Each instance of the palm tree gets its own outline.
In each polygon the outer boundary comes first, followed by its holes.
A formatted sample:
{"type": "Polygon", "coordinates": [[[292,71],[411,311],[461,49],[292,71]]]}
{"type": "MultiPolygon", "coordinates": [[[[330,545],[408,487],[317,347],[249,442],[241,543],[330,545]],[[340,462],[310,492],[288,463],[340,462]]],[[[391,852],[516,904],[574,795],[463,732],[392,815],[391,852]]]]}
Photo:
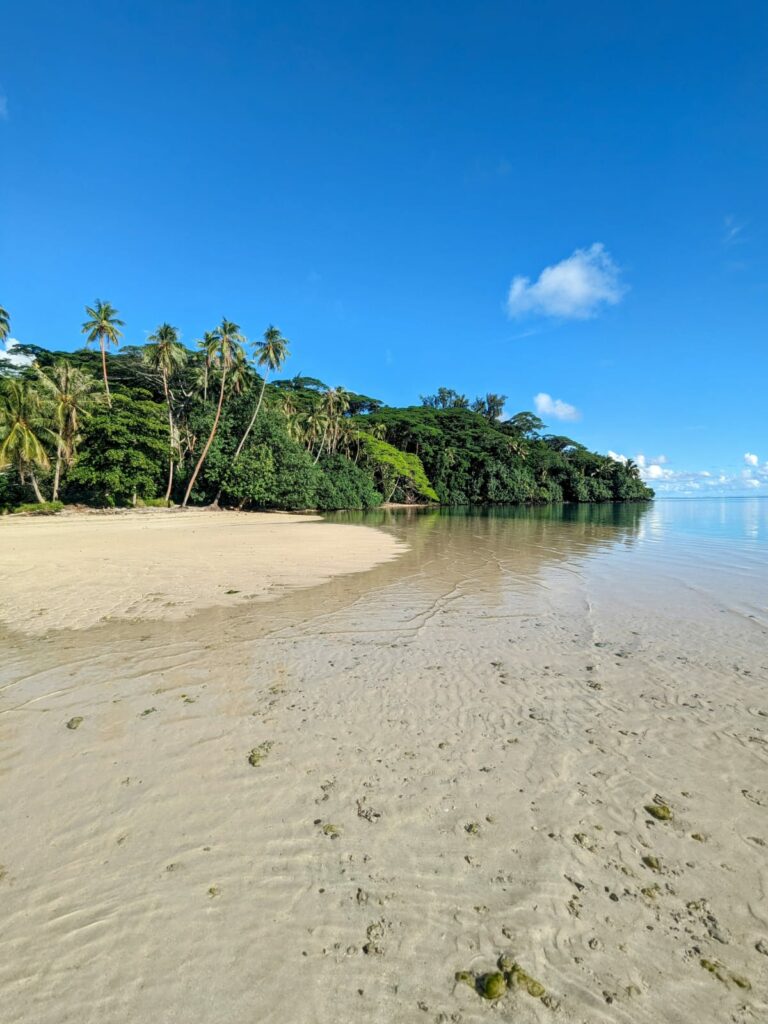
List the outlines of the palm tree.
{"type": "Polygon", "coordinates": [[[218,428],[224,400],[227,377],[230,371],[242,355],[242,346],[245,341],[238,325],[224,318],[216,331],[212,332],[206,350],[206,356],[210,365],[216,367],[220,374],[220,382],[218,403],[211,431],[191,477],[181,507],[186,507],[192,490],[205,460],[218,428]]]}
{"type": "Polygon", "coordinates": [[[71,467],[74,461],[79,435],[79,420],[82,415],[87,415],[93,400],[95,382],[91,376],[64,360],[59,360],[51,367],[37,370],[37,382],[40,389],[43,407],[50,415],[56,427],[55,431],[57,450],[52,495],[55,502],[58,498],[62,466],[71,467]]]}
{"type": "Polygon", "coordinates": [[[331,434],[328,444],[329,453],[334,453],[337,448],[341,430],[342,417],[349,408],[349,393],[342,387],[328,388],[322,399],[322,406],[328,419],[331,434]]]}
{"type": "Polygon", "coordinates": [[[86,335],[86,347],[97,340],[101,350],[103,377],[107,404],[111,409],[111,398],[109,390],[106,359],[106,344],[112,344],[117,346],[122,333],[119,329],[125,323],[117,317],[118,311],[108,302],[103,302],[97,299],[93,307],[85,306],[86,312],[90,319],[82,324],[82,333],[86,335]]]}
{"type": "Polygon", "coordinates": [[[256,364],[264,370],[262,384],[258,400],[250,421],[238,445],[233,458],[233,464],[236,462],[254,425],[262,403],[269,373],[271,371],[279,370],[289,355],[288,342],[281,334],[278,328],[271,325],[264,332],[263,340],[253,345],[254,356],[256,364]]]}
{"type": "Polygon", "coordinates": [[[209,354],[215,336],[215,332],[204,332],[203,338],[197,341],[197,347],[203,355],[203,362],[198,375],[198,384],[202,393],[203,403],[207,403],[207,398],[209,379],[209,374],[211,366],[209,354]]]}
{"type": "Polygon", "coordinates": [[[524,437],[520,435],[515,435],[507,439],[507,445],[510,452],[515,456],[522,460],[526,459],[529,453],[529,447],[528,443],[524,437]]]}
{"type": "Polygon", "coordinates": [[[34,468],[47,469],[51,463],[38,433],[40,426],[40,408],[39,397],[28,384],[15,380],[9,380],[0,394],[0,469],[14,467],[18,471],[21,483],[24,484],[28,475],[37,500],[41,504],[45,499],[40,491],[34,468]]]}
{"type": "Polygon", "coordinates": [[[0,305],[0,343],[4,344],[10,333],[10,317],[7,311],[0,305]]]}
{"type": "Polygon", "coordinates": [[[329,424],[327,416],[323,410],[319,407],[315,407],[308,413],[300,417],[301,431],[308,450],[311,453],[316,442],[320,439],[320,448],[315,463],[324,444],[329,424]]]}
{"type": "Polygon", "coordinates": [[[482,415],[491,422],[495,421],[501,416],[507,396],[494,393],[487,393],[484,398],[479,396],[472,404],[472,410],[482,415]]]}
{"type": "Polygon", "coordinates": [[[240,349],[235,358],[229,373],[228,388],[228,395],[239,395],[244,389],[250,374],[250,368],[247,357],[244,350],[240,349]]]}
{"type": "Polygon", "coordinates": [[[178,330],[167,323],[162,323],[148,339],[149,344],[143,349],[143,359],[154,371],[160,374],[168,413],[170,450],[168,479],[165,500],[169,502],[172,489],[176,450],[178,449],[177,434],[174,422],[169,382],[175,372],[185,364],[187,359],[187,351],[179,340],[178,330]]]}
{"type": "Polygon", "coordinates": [[[298,411],[290,395],[282,395],[280,401],[280,409],[284,416],[288,419],[295,417],[298,411]]]}

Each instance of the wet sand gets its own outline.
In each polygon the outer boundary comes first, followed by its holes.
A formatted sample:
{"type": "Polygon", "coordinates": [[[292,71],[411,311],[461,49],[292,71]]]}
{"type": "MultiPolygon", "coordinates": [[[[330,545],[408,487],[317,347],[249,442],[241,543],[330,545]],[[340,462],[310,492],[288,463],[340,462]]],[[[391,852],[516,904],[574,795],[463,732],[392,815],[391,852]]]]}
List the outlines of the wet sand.
{"type": "Polygon", "coordinates": [[[149,509],[108,513],[72,513],[51,517],[8,517],[0,520],[0,622],[12,629],[40,635],[52,629],[86,628],[111,619],[179,619],[211,606],[228,607],[256,599],[271,599],[287,590],[315,585],[337,575],[368,570],[379,562],[395,557],[404,548],[380,531],[326,523],[320,517],[275,513],[239,513],[226,511],[149,509]]]}
{"type": "Polygon", "coordinates": [[[768,1013],[768,625],[757,587],[736,586],[726,600],[717,576],[689,565],[678,575],[643,553],[649,518],[639,514],[624,521],[489,520],[382,516],[382,525],[411,549],[395,561],[263,604],[214,609],[177,622],[109,623],[89,630],[39,637],[0,636],[0,812],[7,825],[0,840],[4,926],[0,935],[0,994],[6,1023],[180,1024],[473,1022],[759,1022],[768,1013]],[[490,971],[504,953],[542,986],[519,984],[495,1003],[486,1002],[454,973],[490,971]]]}

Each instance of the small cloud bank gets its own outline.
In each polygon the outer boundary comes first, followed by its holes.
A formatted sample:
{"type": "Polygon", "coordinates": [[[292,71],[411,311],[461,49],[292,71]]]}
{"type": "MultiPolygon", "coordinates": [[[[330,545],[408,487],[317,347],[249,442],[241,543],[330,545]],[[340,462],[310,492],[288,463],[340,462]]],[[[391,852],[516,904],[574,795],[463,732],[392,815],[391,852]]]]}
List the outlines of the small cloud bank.
{"type": "Polygon", "coordinates": [[[533,401],[538,416],[565,421],[578,421],[582,415],[576,407],[559,399],[554,399],[549,394],[541,392],[535,395],[533,401]]]}
{"type": "Polygon", "coordinates": [[[603,306],[618,304],[627,289],[620,279],[620,270],[602,243],[597,242],[586,249],[576,249],[571,256],[543,269],[535,283],[530,278],[518,275],[513,279],[508,293],[507,308],[510,317],[515,318],[529,313],[566,319],[589,319],[597,315],[603,306]]]}
{"type": "Polygon", "coordinates": [[[6,344],[5,350],[0,349],[0,360],[4,359],[12,365],[18,367],[31,365],[34,360],[30,357],[14,350],[19,346],[18,340],[13,338],[8,338],[6,344]]]}
{"type": "MultiPolygon", "coordinates": [[[[743,458],[748,467],[738,473],[676,470],[667,465],[667,456],[648,457],[639,452],[632,460],[637,466],[642,480],[653,486],[656,492],[692,496],[708,494],[731,494],[758,491],[762,488],[768,495],[768,461],[761,465],[757,455],[746,453],[743,458]]],[[[608,450],[609,457],[624,464],[631,460],[626,455],[608,450]]]]}

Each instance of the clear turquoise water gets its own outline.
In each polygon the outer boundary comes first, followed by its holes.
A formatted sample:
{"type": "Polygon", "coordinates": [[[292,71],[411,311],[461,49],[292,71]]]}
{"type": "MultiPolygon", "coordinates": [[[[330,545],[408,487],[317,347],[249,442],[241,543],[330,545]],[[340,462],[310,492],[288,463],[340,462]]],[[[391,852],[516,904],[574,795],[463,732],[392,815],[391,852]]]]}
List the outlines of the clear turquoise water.
{"type": "Polygon", "coordinates": [[[385,570],[388,577],[419,567],[413,585],[435,573],[439,564],[444,575],[476,581],[484,575],[506,591],[577,582],[585,593],[603,602],[646,612],[704,618],[724,610],[768,624],[768,497],[736,497],[720,499],[657,499],[651,503],[442,509],[436,510],[380,510],[368,513],[339,513],[331,520],[372,524],[393,532],[412,546],[412,554],[385,570]]]}

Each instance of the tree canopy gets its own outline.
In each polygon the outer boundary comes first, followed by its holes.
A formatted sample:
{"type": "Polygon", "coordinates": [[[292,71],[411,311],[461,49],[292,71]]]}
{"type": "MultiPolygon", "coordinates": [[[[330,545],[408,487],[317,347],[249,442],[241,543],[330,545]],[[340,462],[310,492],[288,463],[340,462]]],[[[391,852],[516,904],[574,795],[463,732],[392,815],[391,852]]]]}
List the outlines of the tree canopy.
{"type": "Polygon", "coordinates": [[[384,501],[407,503],[477,504],[635,501],[653,497],[633,463],[624,464],[589,450],[568,436],[546,433],[546,425],[535,414],[524,410],[502,418],[506,397],[492,391],[473,403],[454,389],[441,387],[418,406],[391,409],[376,399],[300,374],[288,380],[268,380],[287,355],[287,342],[273,326],[250,348],[237,324],[225,319],[193,349],[183,346],[173,326],[163,322],[144,346],[124,345],[117,354],[106,349],[120,323],[108,302],[90,308],[89,336],[101,343],[96,351],[55,352],[39,346],[22,346],[28,362],[0,363],[0,444],[4,460],[0,473],[0,508],[48,498],[107,505],[170,501],[252,508],[311,509],[370,508],[384,501]]]}

